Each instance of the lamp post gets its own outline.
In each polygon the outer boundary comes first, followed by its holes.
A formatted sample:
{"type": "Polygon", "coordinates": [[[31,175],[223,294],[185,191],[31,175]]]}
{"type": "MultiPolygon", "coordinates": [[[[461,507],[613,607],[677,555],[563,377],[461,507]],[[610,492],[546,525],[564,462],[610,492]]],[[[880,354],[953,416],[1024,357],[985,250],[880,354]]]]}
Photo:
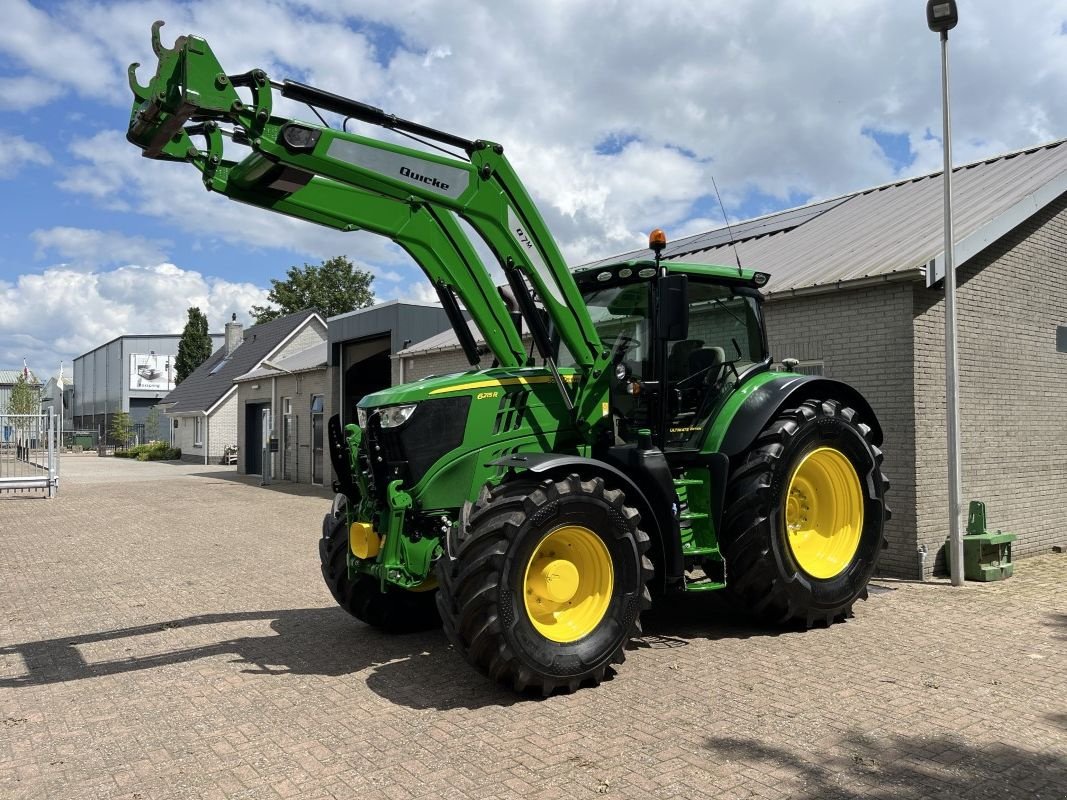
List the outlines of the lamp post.
{"type": "Polygon", "coordinates": [[[955,586],[963,585],[963,547],[961,525],[961,473],[957,336],[956,305],[956,283],[952,207],[952,172],[948,50],[948,32],[958,24],[958,13],[955,0],[928,0],[926,10],[928,27],[939,34],[941,45],[944,165],[944,269],[945,315],[946,412],[949,518],[949,559],[951,583],[955,586]]]}

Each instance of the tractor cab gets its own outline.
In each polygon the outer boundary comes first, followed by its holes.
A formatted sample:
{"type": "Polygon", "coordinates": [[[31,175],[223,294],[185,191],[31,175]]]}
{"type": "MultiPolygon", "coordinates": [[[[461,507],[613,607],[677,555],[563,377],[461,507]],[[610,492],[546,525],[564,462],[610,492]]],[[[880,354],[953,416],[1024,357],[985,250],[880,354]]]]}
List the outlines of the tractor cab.
{"type": "MultiPolygon", "coordinates": [[[[694,264],[658,264],[651,260],[623,262],[576,273],[575,278],[604,347],[610,351],[611,375],[609,398],[612,433],[616,442],[635,443],[647,435],[662,449],[700,449],[709,424],[730,394],[751,376],[770,369],[758,287],[766,284],[767,274],[724,267],[694,264]]],[[[560,348],[560,367],[574,366],[565,348],[560,348]]]]}

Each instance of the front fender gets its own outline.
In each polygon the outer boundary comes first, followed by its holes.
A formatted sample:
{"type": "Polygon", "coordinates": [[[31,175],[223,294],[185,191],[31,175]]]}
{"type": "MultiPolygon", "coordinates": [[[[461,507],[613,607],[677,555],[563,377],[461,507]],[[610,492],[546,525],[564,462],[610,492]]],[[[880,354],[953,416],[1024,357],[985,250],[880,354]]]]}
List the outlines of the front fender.
{"type": "MultiPolygon", "coordinates": [[[[679,579],[682,573],[681,544],[673,509],[662,500],[653,501],[651,493],[644,491],[637,482],[617,466],[602,460],[558,453],[517,453],[493,461],[490,465],[504,467],[514,470],[523,470],[557,479],[574,472],[581,476],[598,475],[626,493],[627,502],[641,514],[641,526],[653,541],[653,552],[649,554],[657,564],[657,570],[665,587],[679,579]]],[[[668,489],[673,496],[673,486],[668,489]]],[[[654,476],[645,476],[651,481],[654,476]]]]}

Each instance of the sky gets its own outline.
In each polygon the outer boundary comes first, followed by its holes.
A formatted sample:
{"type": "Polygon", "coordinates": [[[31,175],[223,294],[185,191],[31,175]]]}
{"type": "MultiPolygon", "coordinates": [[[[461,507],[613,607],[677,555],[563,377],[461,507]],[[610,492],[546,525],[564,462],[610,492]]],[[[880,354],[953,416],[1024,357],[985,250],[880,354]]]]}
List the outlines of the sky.
{"type": "MultiPolygon", "coordinates": [[[[205,37],[229,74],[263,67],[273,79],[297,79],[458,135],[501,142],[572,265],[643,247],[655,226],[674,239],[724,225],[713,178],[734,221],[941,169],[940,45],[926,26],[924,0],[714,0],[582,1],[328,0],[216,2],[3,2],[0,52],[0,368],[21,367],[24,357],[38,376],[51,375],[76,356],[122,334],[179,333],[191,305],[204,310],[214,331],[234,312],[247,325],[249,306],[264,303],[271,279],[283,279],[288,268],[343,254],[374,274],[376,299],[430,300],[433,296],[418,267],[390,241],[362,232],[344,234],[239,204],[206,192],[192,166],[144,159],[124,138],[131,105],[126,66],[139,61],[142,84],[155,71],[149,26],[162,18],[164,45],[189,32],[205,37]]],[[[950,34],[954,163],[960,164],[1067,137],[1067,0],[959,0],[961,22],[950,34]]],[[[308,108],[280,100],[275,112],[315,121],[308,108]]],[[[359,132],[381,137],[381,130],[359,125],[359,132]]]]}

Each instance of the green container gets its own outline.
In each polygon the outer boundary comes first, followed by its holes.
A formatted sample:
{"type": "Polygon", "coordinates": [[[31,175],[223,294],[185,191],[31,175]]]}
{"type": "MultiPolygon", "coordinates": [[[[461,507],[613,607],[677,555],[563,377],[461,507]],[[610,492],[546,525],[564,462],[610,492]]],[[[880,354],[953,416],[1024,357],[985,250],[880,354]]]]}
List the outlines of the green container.
{"type": "MultiPolygon", "coordinates": [[[[965,579],[975,581],[992,581],[1005,579],[1012,576],[1011,545],[1017,538],[1016,534],[999,532],[991,533],[985,531],[985,505],[979,501],[972,501],[969,508],[968,533],[963,538],[963,571],[965,579]]],[[[952,559],[952,549],[947,543],[946,550],[948,558],[952,559]]]]}
{"type": "Polygon", "coordinates": [[[1014,571],[1011,559],[1011,544],[1017,537],[1012,533],[984,533],[975,535],[968,535],[963,537],[964,556],[963,561],[965,579],[976,581],[994,581],[1010,577],[1014,571]]]}

